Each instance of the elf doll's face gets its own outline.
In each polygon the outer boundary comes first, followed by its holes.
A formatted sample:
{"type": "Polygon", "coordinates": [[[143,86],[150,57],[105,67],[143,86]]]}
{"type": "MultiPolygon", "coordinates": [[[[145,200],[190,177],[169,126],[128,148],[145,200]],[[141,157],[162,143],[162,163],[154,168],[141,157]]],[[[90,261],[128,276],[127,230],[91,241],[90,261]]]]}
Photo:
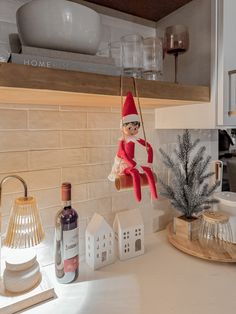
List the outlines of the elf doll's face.
{"type": "Polygon", "coordinates": [[[125,123],[123,126],[123,131],[125,135],[129,136],[133,136],[137,134],[138,134],[139,129],[140,125],[140,123],[138,122],[131,122],[129,123],[125,123]]]}

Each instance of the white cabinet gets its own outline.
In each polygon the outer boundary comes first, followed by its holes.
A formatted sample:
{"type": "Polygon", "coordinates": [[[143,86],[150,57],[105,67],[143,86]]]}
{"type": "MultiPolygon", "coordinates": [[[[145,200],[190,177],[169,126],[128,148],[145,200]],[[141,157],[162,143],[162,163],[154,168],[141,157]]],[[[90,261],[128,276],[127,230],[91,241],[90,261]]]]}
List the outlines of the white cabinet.
{"type": "Polygon", "coordinates": [[[236,113],[236,34],[235,36],[236,28],[236,0],[218,0],[217,7],[218,5],[218,24],[217,22],[218,30],[217,34],[218,48],[218,73],[217,71],[218,77],[217,87],[218,89],[217,97],[218,119],[218,125],[236,125],[236,115],[233,113],[236,113]]]}
{"type": "MultiPolygon", "coordinates": [[[[187,107],[166,108],[156,109],[156,128],[215,128],[225,126],[232,126],[236,125],[236,23],[236,0],[195,0],[178,10],[158,23],[157,27],[164,29],[166,26],[180,23],[188,26],[190,33],[190,44],[192,47],[189,52],[179,58],[183,62],[180,65],[181,78],[183,83],[198,84],[204,84],[208,81],[211,88],[211,102],[208,104],[198,104],[187,107]]],[[[167,73],[165,73],[165,79],[170,80],[170,69],[171,59],[167,59],[164,70],[167,69],[167,73]]],[[[173,72],[173,63],[171,69],[173,72]]]]}

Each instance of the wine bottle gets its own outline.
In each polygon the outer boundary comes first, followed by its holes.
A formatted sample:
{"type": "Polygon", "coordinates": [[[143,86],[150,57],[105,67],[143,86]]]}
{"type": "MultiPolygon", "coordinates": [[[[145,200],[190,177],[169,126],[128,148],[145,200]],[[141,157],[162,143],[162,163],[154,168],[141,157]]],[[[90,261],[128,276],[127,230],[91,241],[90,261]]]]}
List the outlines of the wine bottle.
{"type": "Polygon", "coordinates": [[[61,190],[63,206],[61,210],[57,213],[56,217],[55,232],[55,271],[57,279],[60,283],[69,283],[77,279],[79,271],[79,257],[78,250],[79,252],[78,233],[78,215],[75,209],[71,208],[71,184],[66,182],[62,184],[61,190]]]}

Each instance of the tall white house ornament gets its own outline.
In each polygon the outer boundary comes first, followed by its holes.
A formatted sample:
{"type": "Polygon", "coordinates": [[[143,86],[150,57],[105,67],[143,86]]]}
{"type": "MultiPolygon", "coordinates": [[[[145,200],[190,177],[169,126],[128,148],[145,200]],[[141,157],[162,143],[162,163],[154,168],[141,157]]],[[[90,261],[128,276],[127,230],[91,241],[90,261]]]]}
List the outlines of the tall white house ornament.
{"type": "Polygon", "coordinates": [[[115,259],[114,244],[114,232],[112,228],[102,216],[96,213],[93,216],[86,229],[85,237],[86,243],[86,262],[93,270],[98,269],[109,264],[113,263],[115,259]]]}
{"type": "Polygon", "coordinates": [[[124,260],[144,254],[144,226],[143,222],[142,217],[138,209],[132,209],[134,210],[129,210],[117,213],[113,224],[113,228],[115,233],[115,237],[118,243],[118,255],[120,260],[124,260]]]}

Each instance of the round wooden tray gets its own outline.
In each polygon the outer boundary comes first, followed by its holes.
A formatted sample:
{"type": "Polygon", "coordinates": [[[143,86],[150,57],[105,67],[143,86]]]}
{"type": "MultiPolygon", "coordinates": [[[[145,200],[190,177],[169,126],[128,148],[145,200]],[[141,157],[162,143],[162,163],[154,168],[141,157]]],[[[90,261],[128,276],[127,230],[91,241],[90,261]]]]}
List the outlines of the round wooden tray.
{"type": "Polygon", "coordinates": [[[225,248],[221,250],[216,252],[216,251],[209,247],[203,247],[199,241],[197,240],[192,241],[181,238],[174,234],[173,229],[173,223],[170,223],[167,227],[167,233],[169,242],[175,247],[180,250],[190,255],[207,260],[219,262],[224,262],[235,263],[236,261],[236,245],[234,244],[228,244],[225,248]]]}

